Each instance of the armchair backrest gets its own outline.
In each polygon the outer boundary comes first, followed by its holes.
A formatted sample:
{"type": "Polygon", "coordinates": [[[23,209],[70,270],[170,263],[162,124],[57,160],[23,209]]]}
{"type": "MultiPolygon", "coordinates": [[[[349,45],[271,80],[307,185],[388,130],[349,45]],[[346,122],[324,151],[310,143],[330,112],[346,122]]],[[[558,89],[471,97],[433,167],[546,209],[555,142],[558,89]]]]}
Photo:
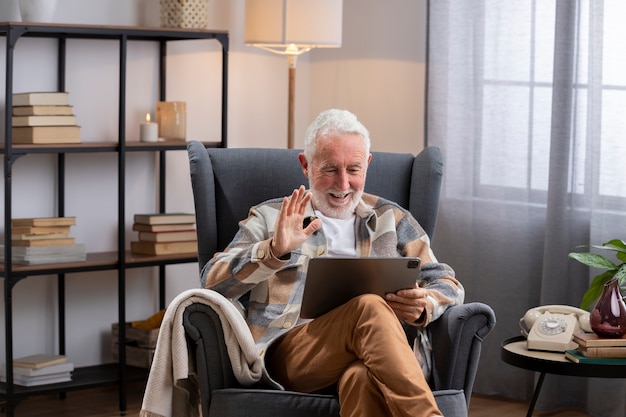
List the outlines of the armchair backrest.
{"type": "MultiPolygon", "coordinates": [[[[198,259],[200,269],[218,251],[222,250],[230,243],[238,228],[238,222],[246,218],[250,207],[272,198],[288,195],[296,188],[303,184],[308,187],[307,178],[303,175],[297,156],[300,150],[253,148],[205,148],[201,142],[191,141],[187,145],[190,164],[190,170],[196,215],[196,223],[198,238],[198,259]]],[[[437,215],[443,166],[441,154],[438,148],[427,147],[417,155],[382,152],[375,152],[368,170],[365,191],[396,202],[409,210],[432,239],[437,215]]]]}

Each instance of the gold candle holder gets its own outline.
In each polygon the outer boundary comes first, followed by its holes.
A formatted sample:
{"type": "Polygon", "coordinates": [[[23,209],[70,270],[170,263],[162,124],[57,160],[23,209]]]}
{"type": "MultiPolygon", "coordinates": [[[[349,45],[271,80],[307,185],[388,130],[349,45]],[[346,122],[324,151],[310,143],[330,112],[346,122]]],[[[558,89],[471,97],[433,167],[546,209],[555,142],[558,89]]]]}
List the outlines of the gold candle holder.
{"type": "Polygon", "coordinates": [[[186,102],[182,101],[161,101],[156,103],[156,121],[158,125],[159,134],[159,138],[178,140],[186,140],[186,102]]]}

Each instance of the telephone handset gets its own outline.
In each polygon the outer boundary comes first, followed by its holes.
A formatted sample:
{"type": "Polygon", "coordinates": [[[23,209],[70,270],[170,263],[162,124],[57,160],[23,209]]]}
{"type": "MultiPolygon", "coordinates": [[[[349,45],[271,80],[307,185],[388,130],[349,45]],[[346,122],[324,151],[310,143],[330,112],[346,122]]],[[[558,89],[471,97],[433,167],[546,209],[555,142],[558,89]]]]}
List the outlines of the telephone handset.
{"type": "Polygon", "coordinates": [[[592,332],[589,322],[589,312],[575,307],[564,305],[547,305],[533,308],[529,310],[520,321],[520,326],[523,334],[527,339],[527,348],[530,350],[541,350],[563,352],[568,349],[575,349],[578,345],[572,341],[572,333],[581,332],[592,332]]]}

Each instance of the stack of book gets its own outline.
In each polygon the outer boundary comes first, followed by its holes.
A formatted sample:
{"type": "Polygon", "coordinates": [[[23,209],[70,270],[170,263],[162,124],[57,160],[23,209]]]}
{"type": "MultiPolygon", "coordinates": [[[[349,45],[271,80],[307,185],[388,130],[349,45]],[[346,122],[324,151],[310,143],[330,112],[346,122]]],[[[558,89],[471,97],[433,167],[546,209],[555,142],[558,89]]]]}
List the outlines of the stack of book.
{"type": "Polygon", "coordinates": [[[188,253],[197,253],[198,248],[197,243],[197,236],[195,228],[195,215],[186,213],[160,213],[158,214],[135,214],[134,219],[133,230],[138,232],[138,241],[131,242],[131,250],[133,253],[149,255],[158,255],[188,253]]]}
{"type": "MultiPolygon", "coordinates": [[[[76,224],[76,217],[42,217],[38,218],[19,218],[13,219],[11,224],[12,262],[23,265],[31,265],[66,262],[80,262],[86,260],[86,253],[84,245],[75,243],[75,238],[69,236],[71,226],[76,224]]],[[[4,249],[1,244],[2,250],[0,254],[0,260],[4,260],[4,249]]]]}
{"type": "Polygon", "coordinates": [[[28,92],[13,94],[12,123],[12,139],[14,144],[41,144],[64,143],[80,143],[80,127],[76,124],[77,120],[69,103],[68,92],[28,92]]]}
{"type": "MultiPolygon", "coordinates": [[[[41,354],[37,354],[20,358],[16,358],[13,362],[13,382],[18,385],[27,386],[34,386],[72,381],[72,373],[74,369],[74,365],[68,361],[66,356],[62,355],[41,354]]],[[[0,381],[6,382],[6,366],[0,370],[0,381]]]]}
{"type": "Polygon", "coordinates": [[[626,364],[626,336],[619,338],[603,338],[594,333],[576,333],[572,336],[572,340],[577,343],[578,347],[572,350],[567,350],[565,354],[567,359],[579,363],[621,363],[626,364]]]}

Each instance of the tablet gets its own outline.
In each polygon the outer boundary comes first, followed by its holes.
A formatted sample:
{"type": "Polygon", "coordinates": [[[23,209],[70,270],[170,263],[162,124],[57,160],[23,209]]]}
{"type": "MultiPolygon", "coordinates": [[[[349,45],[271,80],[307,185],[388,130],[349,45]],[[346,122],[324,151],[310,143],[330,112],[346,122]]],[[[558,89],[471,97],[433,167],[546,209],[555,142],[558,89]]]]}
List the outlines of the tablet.
{"type": "Polygon", "coordinates": [[[327,257],[317,257],[309,260],[300,314],[302,318],[308,319],[315,318],[343,304],[356,296],[368,293],[377,294],[383,296],[387,293],[394,293],[401,289],[413,288],[419,277],[420,265],[420,259],[416,257],[355,257],[349,258],[327,257]]]}

